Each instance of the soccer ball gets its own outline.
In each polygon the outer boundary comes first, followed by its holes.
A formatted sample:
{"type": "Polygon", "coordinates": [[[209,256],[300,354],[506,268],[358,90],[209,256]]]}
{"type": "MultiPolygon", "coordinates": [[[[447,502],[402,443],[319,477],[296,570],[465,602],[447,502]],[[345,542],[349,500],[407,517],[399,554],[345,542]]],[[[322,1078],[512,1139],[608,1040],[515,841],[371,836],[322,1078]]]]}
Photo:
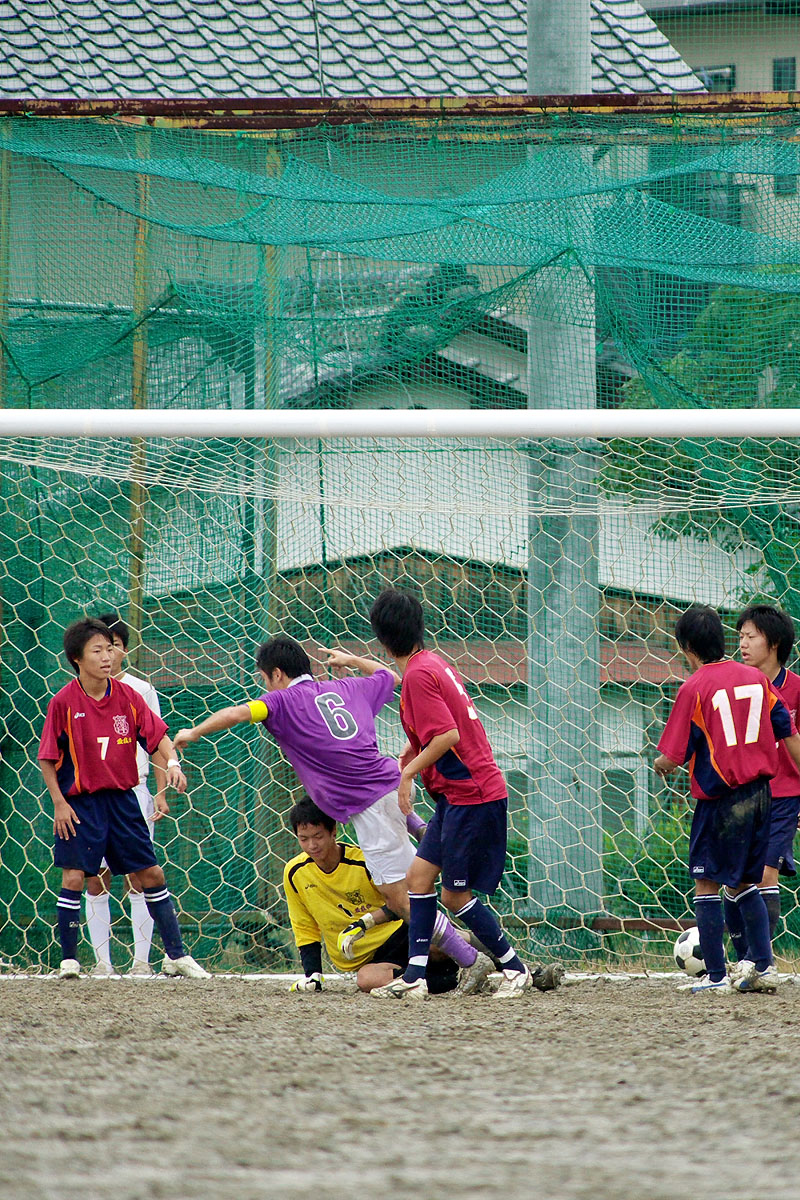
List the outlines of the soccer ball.
{"type": "Polygon", "coordinates": [[[691,976],[698,976],[706,974],[706,968],[700,947],[699,932],[696,926],[682,931],[675,943],[674,950],[674,958],[677,966],[691,976]]]}

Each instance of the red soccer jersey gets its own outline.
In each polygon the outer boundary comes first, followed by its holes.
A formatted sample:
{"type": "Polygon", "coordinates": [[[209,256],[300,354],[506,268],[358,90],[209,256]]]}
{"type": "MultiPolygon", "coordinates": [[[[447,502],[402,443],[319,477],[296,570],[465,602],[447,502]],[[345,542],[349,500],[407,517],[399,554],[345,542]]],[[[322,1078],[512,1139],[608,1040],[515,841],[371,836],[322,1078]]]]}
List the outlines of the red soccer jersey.
{"type": "Polygon", "coordinates": [[[796,732],[795,725],[778,693],[760,670],[729,660],[705,664],[681,685],[657,749],[676,763],[689,763],[692,796],[699,799],[712,798],[762,777],[772,779],[779,769],[776,741],[796,732]]]}
{"type": "Polygon", "coordinates": [[[39,760],[55,761],[59,785],[64,796],[95,792],[106,789],[127,790],[136,786],[139,778],[136,750],[139,742],[150,754],[156,749],[168,729],[164,721],[153,712],[135,690],[117,680],[110,679],[108,693],[100,701],[90,697],[76,678],[60,690],[49,703],[38,755],[39,760]]]}
{"type": "MultiPolygon", "coordinates": [[[[800,773],[783,742],[778,742],[778,771],[771,783],[771,792],[774,797],[793,796],[800,796],[800,773]]],[[[800,676],[782,666],[772,685],[778,692],[786,707],[793,722],[797,725],[797,713],[800,706],[800,676]]]]}
{"type": "Polygon", "coordinates": [[[504,798],[508,792],[503,776],[495,762],[485,730],[457,672],[435,653],[422,649],[411,658],[403,676],[400,700],[400,714],[403,727],[416,754],[438,735],[456,729],[459,734],[459,742],[421,773],[426,788],[433,797],[444,795],[452,805],[480,804],[504,798]]]}

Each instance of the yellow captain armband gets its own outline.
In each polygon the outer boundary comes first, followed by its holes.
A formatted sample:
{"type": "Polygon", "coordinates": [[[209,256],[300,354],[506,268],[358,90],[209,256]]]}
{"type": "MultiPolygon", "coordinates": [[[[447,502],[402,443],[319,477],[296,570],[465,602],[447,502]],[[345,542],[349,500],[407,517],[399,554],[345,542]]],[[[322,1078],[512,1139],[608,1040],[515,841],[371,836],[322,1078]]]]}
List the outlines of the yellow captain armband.
{"type": "Polygon", "coordinates": [[[262,699],[255,701],[247,702],[247,706],[250,711],[250,723],[259,723],[264,721],[268,718],[269,712],[267,706],[262,699]]]}

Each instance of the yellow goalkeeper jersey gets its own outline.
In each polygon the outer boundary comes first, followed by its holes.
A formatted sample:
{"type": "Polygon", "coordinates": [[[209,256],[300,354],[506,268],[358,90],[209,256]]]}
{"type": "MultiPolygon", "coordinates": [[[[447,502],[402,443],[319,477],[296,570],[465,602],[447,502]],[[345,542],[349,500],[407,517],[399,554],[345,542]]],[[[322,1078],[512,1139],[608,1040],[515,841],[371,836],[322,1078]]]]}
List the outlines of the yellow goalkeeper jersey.
{"type": "Polygon", "coordinates": [[[342,845],[343,856],[340,863],[332,873],[324,873],[307,854],[301,853],[287,863],[284,869],[283,882],[294,938],[298,948],[322,940],[334,969],[350,972],[371,961],[375,953],[404,922],[398,920],[384,923],[368,930],[354,945],[355,958],[346,960],[338,950],[337,937],[342,929],[363,914],[381,908],[385,901],[371,879],[361,849],[348,845],[342,845]]]}

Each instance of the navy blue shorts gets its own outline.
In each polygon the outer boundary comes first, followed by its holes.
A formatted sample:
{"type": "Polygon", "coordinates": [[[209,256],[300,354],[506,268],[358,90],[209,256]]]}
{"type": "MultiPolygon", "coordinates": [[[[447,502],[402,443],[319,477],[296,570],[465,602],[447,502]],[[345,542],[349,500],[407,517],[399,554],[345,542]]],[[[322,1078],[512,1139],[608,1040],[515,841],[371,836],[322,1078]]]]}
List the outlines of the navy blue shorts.
{"type": "Polygon", "coordinates": [[[793,851],[794,838],[797,832],[800,809],[800,795],[789,797],[774,797],[772,801],[770,835],[766,861],[766,865],[777,869],[781,875],[795,876],[797,872],[793,851]]]}
{"type": "Polygon", "coordinates": [[[113,875],[127,874],[157,865],[151,836],[134,790],[127,791],[114,789],[73,796],[66,798],[80,820],[74,836],[68,838],[54,837],[54,864],[63,869],[77,869],[88,875],[97,875],[104,857],[113,875]]]}
{"type": "Polygon", "coordinates": [[[507,798],[476,805],[452,805],[444,797],[440,797],[417,851],[417,856],[441,868],[442,885],[452,891],[477,890],[490,895],[497,889],[505,867],[507,832],[507,798]]]}
{"type": "Polygon", "coordinates": [[[760,779],[731,790],[723,796],[713,799],[700,799],[696,803],[690,835],[689,872],[693,879],[705,879],[734,888],[744,883],[760,883],[767,857],[770,834],[771,799],[768,779],[760,779]]]}

